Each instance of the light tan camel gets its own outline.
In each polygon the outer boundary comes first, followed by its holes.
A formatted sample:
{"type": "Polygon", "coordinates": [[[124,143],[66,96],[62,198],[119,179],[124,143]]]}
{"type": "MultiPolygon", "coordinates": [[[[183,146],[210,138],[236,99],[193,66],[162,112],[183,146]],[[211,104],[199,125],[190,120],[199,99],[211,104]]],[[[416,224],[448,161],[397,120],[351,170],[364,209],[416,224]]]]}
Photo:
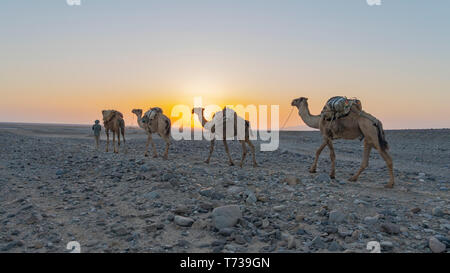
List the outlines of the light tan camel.
{"type": "MultiPolygon", "coordinates": [[[[246,142],[248,144],[252,152],[253,168],[258,166],[256,162],[255,155],[255,148],[249,138],[250,134],[250,125],[249,121],[245,120],[245,135],[244,139],[239,140],[242,146],[242,158],[240,163],[240,167],[243,167],[243,163],[247,154],[246,142]]],[[[222,110],[223,118],[223,135],[222,133],[224,146],[229,159],[229,165],[232,166],[234,165],[233,161],[229,152],[229,149],[226,140],[227,133],[226,132],[226,122],[225,120],[227,107],[222,110]]],[[[197,107],[192,109],[192,114],[196,114],[203,127],[205,128],[205,124],[209,122],[204,118],[204,108],[197,107]]],[[[209,164],[212,153],[213,153],[215,141],[215,136],[211,141],[210,148],[210,152],[208,157],[205,163],[209,164]]],[[[236,113],[234,113],[234,136],[237,136],[238,132],[237,127],[237,123],[238,117],[236,113]]],[[[215,134],[215,124],[210,129],[211,133],[215,134]]],[[[213,115],[213,120],[216,115],[219,111],[213,115]]]]}
{"type": "Polygon", "coordinates": [[[322,144],[316,152],[315,160],[310,169],[310,173],[315,173],[320,154],[326,145],[330,149],[331,167],[330,177],[335,178],[335,153],[332,141],[335,139],[341,139],[352,140],[358,138],[364,138],[364,146],[363,159],[360,168],[357,173],[352,176],[349,180],[356,181],[361,173],[368,167],[370,153],[372,148],[376,149],[385,161],[389,172],[390,178],[389,182],[385,187],[390,188],[394,187],[393,161],[388,152],[389,148],[385,136],[382,124],[379,120],[362,110],[360,105],[353,104],[348,115],[334,120],[328,120],[322,115],[311,115],[308,106],[307,98],[301,97],[292,101],[291,105],[298,108],[300,116],[308,127],[319,129],[324,139],[322,144]]]}
{"type": "Polygon", "coordinates": [[[142,115],[142,109],[133,109],[132,111],[137,117],[137,121],[139,126],[146,131],[147,135],[147,141],[145,151],[145,156],[148,156],[148,152],[149,144],[152,144],[153,153],[153,157],[156,158],[157,156],[156,148],[151,135],[157,133],[166,143],[166,147],[165,152],[163,158],[168,160],[168,152],[170,144],[171,121],[168,117],[163,114],[161,108],[156,108],[152,108],[144,114],[144,118],[142,115]],[[154,110],[154,112],[151,111],[154,110]]]}
{"type": "Polygon", "coordinates": [[[123,119],[123,115],[119,111],[113,110],[103,110],[102,112],[105,131],[107,136],[106,151],[107,153],[109,150],[109,131],[111,130],[113,134],[113,147],[114,153],[118,153],[118,147],[116,150],[115,139],[115,137],[117,133],[118,142],[118,146],[120,146],[120,135],[121,133],[123,137],[124,147],[125,145],[125,124],[123,119]]]}

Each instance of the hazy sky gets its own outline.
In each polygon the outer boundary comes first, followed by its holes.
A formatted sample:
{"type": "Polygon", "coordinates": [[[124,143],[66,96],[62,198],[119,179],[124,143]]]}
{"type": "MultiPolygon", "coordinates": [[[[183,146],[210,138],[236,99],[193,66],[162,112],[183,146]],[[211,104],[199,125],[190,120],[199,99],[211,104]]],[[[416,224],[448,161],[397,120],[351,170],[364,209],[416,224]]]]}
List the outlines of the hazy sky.
{"type": "MultiPolygon", "coordinates": [[[[274,0],[270,1],[256,0],[159,0],[81,0],[81,6],[69,6],[65,0],[28,1],[24,0],[0,0],[0,121],[22,122],[88,123],[101,118],[101,110],[113,108],[123,112],[128,125],[137,125],[130,110],[160,105],[167,114],[175,104],[193,105],[193,96],[203,96],[204,103],[225,104],[280,104],[280,124],[284,121],[291,108],[290,100],[302,96],[309,97],[311,112],[318,113],[327,99],[335,94],[361,98],[364,109],[382,120],[385,128],[450,128],[450,0],[383,0],[381,6],[369,6],[365,0],[274,0]]],[[[295,112],[287,126],[298,126],[304,124],[295,112]]]]}

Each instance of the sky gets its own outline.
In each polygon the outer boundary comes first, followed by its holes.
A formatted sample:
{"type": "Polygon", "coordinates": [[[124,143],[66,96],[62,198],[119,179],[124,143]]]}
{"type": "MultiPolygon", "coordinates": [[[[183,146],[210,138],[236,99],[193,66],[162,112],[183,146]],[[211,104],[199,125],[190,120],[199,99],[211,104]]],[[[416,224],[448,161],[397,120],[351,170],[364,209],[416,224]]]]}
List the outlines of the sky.
{"type": "MultiPolygon", "coordinates": [[[[383,0],[380,6],[369,6],[365,0],[188,0],[81,0],[81,6],[69,6],[65,0],[0,0],[0,122],[25,122],[90,124],[96,119],[101,119],[101,109],[115,109],[123,112],[127,125],[137,126],[136,117],[130,112],[134,108],[161,107],[169,117],[173,106],[180,104],[193,106],[195,96],[201,96],[204,104],[229,105],[280,105],[280,124],[284,123],[290,112],[292,98],[308,97],[312,114],[318,114],[329,97],[340,95],[359,98],[365,110],[380,119],[387,129],[450,128],[450,0],[383,0]]],[[[287,123],[287,128],[306,129],[296,110],[287,123]]]]}

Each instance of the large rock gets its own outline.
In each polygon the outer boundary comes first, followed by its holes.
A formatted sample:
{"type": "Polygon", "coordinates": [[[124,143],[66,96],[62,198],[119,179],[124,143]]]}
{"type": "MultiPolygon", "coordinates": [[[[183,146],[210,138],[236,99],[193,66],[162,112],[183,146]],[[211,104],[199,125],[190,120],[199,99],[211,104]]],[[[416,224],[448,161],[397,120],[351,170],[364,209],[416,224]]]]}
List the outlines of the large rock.
{"type": "Polygon", "coordinates": [[[229,206],[224,206],[215,208],[212,213],[212,221],[214,226],[218,229],[229,228],[235,226],[242,217],[242,213],[239,206],[237,205],[227,205],[229,206]]]}
{"type": "Polygon", "coordinates": [[[445,251],[447,246],[434,237],[430,237],[429,242],[429,246],[432,252],[435,253],[441,253],[445,251]]]}

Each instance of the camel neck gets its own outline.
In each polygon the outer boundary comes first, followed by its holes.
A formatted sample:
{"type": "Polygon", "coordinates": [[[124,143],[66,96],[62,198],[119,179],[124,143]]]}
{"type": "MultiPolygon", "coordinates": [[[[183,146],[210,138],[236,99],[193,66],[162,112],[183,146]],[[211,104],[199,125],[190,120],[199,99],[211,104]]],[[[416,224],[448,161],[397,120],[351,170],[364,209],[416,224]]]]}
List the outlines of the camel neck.
{"type": "Polygon", "coordinates": [[[309,110],[308,104],[305,104],[298,107],[299,113],[300,116],[306,125],[312,128],[319,129],[319,127],[320,115],[311,115],[310,111],[309,110]]]}
{"type": "Polygon", "coordinates": [[[203,114],[204,113],[200,114],[196,114],[198,115],[197,116],[199,120],[202,125],[203,128],[204,126],[207,122],[208,122],[205,118],[203,114]],[[201,115],[201,119],[200,116],[200,115],[201,115]]]}
{"type": "Polygon", "coordinates": [[[137,122],[140,127],[143,128],[142,118],[142,114],[138,115],[140,114],[135,113],[135,114],[137,117],[137,122]]]}

